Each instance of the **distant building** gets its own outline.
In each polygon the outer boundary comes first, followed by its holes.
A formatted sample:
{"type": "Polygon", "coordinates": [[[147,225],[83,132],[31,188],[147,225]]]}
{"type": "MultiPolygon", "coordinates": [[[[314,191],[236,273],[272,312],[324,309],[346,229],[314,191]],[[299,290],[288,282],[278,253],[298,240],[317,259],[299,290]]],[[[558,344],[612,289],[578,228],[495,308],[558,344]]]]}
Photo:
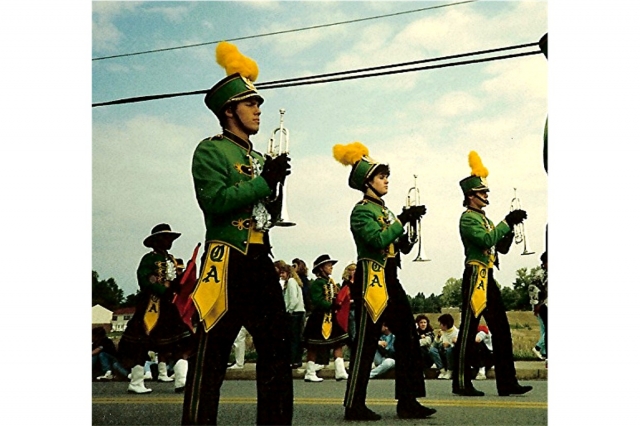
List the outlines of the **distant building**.
{"type": "Polygon", "coordinates": [[[97,304],[92,307],[92,328],[102,326],[107,332],[111,331],[112,323],[112,311],[98,304],[97,304]]]}
{"type": "Polygon", "coordinates": [[[132,317],[135,312],[135,307],[124,307],[126,308],[121,308],[114,311],[111,320],[111,331],[124,331],[126,327],[127,323],[132,317]]]}

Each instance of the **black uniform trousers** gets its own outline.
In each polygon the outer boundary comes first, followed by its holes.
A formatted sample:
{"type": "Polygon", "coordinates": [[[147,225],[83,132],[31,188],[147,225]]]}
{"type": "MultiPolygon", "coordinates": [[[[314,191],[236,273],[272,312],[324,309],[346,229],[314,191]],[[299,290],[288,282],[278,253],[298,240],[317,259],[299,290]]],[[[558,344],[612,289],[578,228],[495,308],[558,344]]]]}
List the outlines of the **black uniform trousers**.
{"type": "MultiPolygon", "coordinates": [[[[500,292],[493,277],[493,269],[489,268],[487,284],[487,305],[482,314],[492,335],[493,351],[495,370],[496,384],[498,391],[506,390],[517,384],[516,374],[513,356],[512,341],[508,320],[500,292]]],[[[474,388],[471,381],[475,377],[472,373],[471,369],[474,353],[473,349],[480,319],[475,317],[471,309],[471,294],[474,283],[471,282],[473,267],[468,265],[464,271],[462,283],[462,299],[461,322],[457,342],[454,346],[454,364],[452,374],[453,381],[452,386],[454,391],[474,388]]]]}
{"type": "Polygon", "coordinates": [[[395,259],[389,258],[385,267],[385,280],[388,293],[388,304],[382,315],[374,324],[364,304],[363,271],[363,264],[358,262],[351,293],[355,306],[355,314],[356,332],[354,348],[354,352],[350,361],[350,373],[346,389],[344,405],[347,409],[365,407],[366,395],[370,372],[381,332],[381,328],[383,321],[395,336],[396,361],[395,368],[395,399],[414,399],[426,396],[423,361],[420,353],[419,338],[411,308],[406,293],[397,277],[397,268],[395,259]]]}
{"type": "Polygon", "coordinates": [[[241,326],[245,327],[251,335],[258,355],[256,367],[257,403],[257,425],[291,425],[293,412],[293,387],[291,365],[290,319],[286,311],[278,276],[268,253],[268,245],[251,245],[246,256],[231,248],[228,271],[228,310],[216,325],[206,333],[202,324],[198,325],[196,332],[197,351],[188,359],[189,363],[183,408],[182,425],[216,425],[221,386],[225,376],[230,352],[241,326]]]}

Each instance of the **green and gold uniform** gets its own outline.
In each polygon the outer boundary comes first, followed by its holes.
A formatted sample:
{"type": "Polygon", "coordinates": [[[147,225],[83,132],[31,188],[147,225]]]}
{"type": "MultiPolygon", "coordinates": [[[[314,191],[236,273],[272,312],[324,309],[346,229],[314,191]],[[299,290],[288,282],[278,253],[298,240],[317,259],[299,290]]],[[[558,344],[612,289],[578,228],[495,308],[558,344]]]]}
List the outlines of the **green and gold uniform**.
{"type": "Polygon", "coordinates": [[[454,363],[452,377],[453,381],[452,385],[454,393],[463,392],[473,389],[471,366],[472,349],[481,315],[483,315],[492,334],[495,364],[496,385],[499,391],[517,386],[512,348],[512,342],[509,324],[499,288],[493,278],[493,268],[498,265],[498,253],[507,254],[513,240],[513,234],[509,225],[503,220],[496,225],[485,215],[484,211],[468,208],[460,217],[459,230],[465,252],[465,266],[462,283],[462,297],[461,322],[457,342],[454,347],[454,363]]]}
{"type": "Polygon", "coordinates": [[[396,337],[395,399],[414,399],[426,396],[423,367],[415,323],[406,293],[398,279],[397,272],[400,261],[400,251],[405,251],[408,247],[403,225],[385,205],[381,199],[365,195],[363,199],[352,210],[350,222],[351,231],[357,248],[358,262],[351,293],[355,306],[356,334],[355,351],[350,362],[350,374],[345,396],[344,404],[347,409],[364,407],[371,366],[374,358],[382,323],[385,323],[396,337]],[[368,300],[367,291],[380,290],[379,295],[368,300]]]}
{"type": "Polygon", "coordinates": [[[207,239],[201,277],[193,296],[202,321],[196,330],[197,352],[190,358],[182,419],[183,424],[216,424],[221,385],[225,376],[228,358],[234,341],[241,327],[245,326],[252,336],[258,354],[257,365],[257,424],[291,424],[293,408],[293,391],[290,358],[289,318],[286,312],[278,277],[271,258],[268,237],[270,216],[266,210],[266,200],[271,194],[271,189],[260,173],[264,160],[263,156],[254,150],[251,143],[224,129],[223,134],[201,141],[193,155],[192,171],[197,201],[204,215],[207,239]],[[205,305],[208,291],[220,291],[214,306],[205,305]]]}

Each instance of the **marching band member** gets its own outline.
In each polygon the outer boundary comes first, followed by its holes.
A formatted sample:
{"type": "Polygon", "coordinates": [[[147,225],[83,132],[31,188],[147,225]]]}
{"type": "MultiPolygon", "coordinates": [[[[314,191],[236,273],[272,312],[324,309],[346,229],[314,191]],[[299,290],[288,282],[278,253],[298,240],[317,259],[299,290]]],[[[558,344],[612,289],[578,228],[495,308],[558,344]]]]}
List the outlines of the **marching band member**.
{"type": "Polygon", "coordinates": [[[356,321],[356,335],[355,352],[350,359],[350,371],[344,402],[346,420],[362,420],[371,421],[380,420],[382,417],[365,406],[366,392],[382,322],[396,335],[396,369],[395,396],[398,400],[397,413],[400,418],[425,418],[435,413],[435,409],[422,406],[415,398],[426,397],[426,391],[417,331],[408,298],[397,276],[400,258],[399,250],[406,254],[411,250],[403,225],[420,219],[426,212],[425,206],[411,206],[396,216],[386,207],[382,198],[388,191],[389,166],[376,162],[368,156],[368,148],[357,141],[348,145],[336,145],[333,149],[334,158],[343,164],[352,166],[348,182],[350,187],[363,192],[364,198],[356,204],[351,213],[350,226],[357,249],[357,266],[351,295],[355,305],[356,321]]]}
{"type": "Polygon", "coordinates": [[[459,226],[460,234],[465,251],[465,266],[462,284],[462,295],[461,324],[453,355],[454,359],[452,388],[453,393],[464,396],[483,396],[484,393],[474,388],[472,382],[471,361],[473,345],[480,319],[480,314],[484,316],[493,338],[496,384],[499,395],[523,394],[531,390],[532,386],[522,386],[517,383],[509,323],[499,289],[493,277],[493,266],[499,267],[497,252],[507,254],[513,239],[513,227],[528,217],[524,210],[514,210],[507,214],[504,220],[496,225],[488,218],[483,210],[489,203],[488,196],[489,188],[485,179],[488,175],[488,171],[475,151],[470,151],[469,162],[472,174],[459,182],[464,196],[463,206],[467,208],[461,215],[459,226]]]}
{"type": "Polygon", "coordinates": [[[239,52],[233,44],[222,42],[216,48],[216,59],[228,74],[207,92],[204,102],[220,121],[223,133],[200,142],[193,155],[192,172],[197,201],[203,213],[206,227],[206,246],[199,280],[192,296],[201,321],[196,329],[197,351],[190,359],[183,409],[182,424],[216,424],[221,385],[224,379],[231,348],[241,326],[245,326],[253,338],[257,353],[257,424],[291,425],[293,409],[293,390],[290,354],[289,324],[278,276],[271,260],[268,232],[273,220],[266,208],[278,185],[290,172],[289,158],[285,155],[266,159],[254,149],[249,137],[259,131],[262,98],[253,85],[258,73],[257,63],[239,52]]]}
{"type": "MultiPolygon", "coordinates": [[[[158,224],[152,230],[150,235],[142,243],[153,250],[143,256],[137,270],[137,279],[140,289],[135,314],[128,323],[119,344],[119,353],[126,368],[132,367],[128,393],[146,394],[152,391],[144,385],[144,366],[149,349],[164,354],[171,353],[177,360],[174,368],[176,393],[182,391],[185,385],[188,365],[185,359],[194,346],[192,332],[182,319],[177,307],[172,302],[174,292],[179,290],[179,279],[176,260],[169,252],[173,243],[182,234],[172,231],[168,224],[158,224]]],[[[158,366],[160,376],[167,377],[167,367],[165,362],[160,362],[158,366]]]]}

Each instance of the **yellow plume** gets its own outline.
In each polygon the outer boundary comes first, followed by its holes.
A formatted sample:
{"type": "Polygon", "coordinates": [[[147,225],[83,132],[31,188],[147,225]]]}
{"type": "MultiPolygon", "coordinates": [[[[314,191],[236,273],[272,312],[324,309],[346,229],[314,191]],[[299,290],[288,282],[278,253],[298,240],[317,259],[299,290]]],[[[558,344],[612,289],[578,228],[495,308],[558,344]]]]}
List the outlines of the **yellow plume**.
{"type": "Polygon", "coordinates": [[[357,162],[362,159],[363,156],[368,156],[369,152],[368,148],[361,143],[356,141],[346,145],[336,144],[333,148],[333,155],[335,159],[341,163],[346,166],[352,166],[357,162]]]}
{"type": "Polygon", "coordinates": [[[256,62],[252,59],[242,54],[235,45],[223,41],[218,44],[216,50],[216,62],[225,69],[227,75],[238,73],[253,82],[257,79],[259,70],[256,62]]]}
{"type": "Polygon", "coordinates": [[[482,178],[486,178],[489,173],[488,169],[483,165],[480,157],[476,151],[470,151],[469,156],[469,165],[471,168],[471,175],[477,176],[482,178]]]}

